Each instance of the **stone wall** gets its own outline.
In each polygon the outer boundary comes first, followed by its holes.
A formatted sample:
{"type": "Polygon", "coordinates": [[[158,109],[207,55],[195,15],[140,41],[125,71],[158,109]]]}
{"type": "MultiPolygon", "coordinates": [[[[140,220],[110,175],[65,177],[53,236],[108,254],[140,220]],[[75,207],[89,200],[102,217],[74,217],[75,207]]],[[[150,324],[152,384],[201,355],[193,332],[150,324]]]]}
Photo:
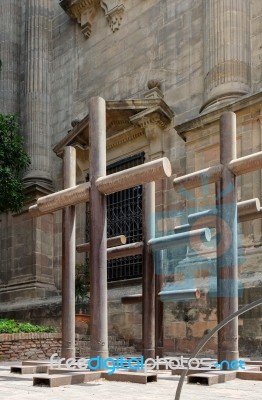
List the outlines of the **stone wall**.
{"type": "Polygon", "coordinates": [[[58,353],[61,346],[61,334],[55,333],[16,333],[14,334],[0,334],[0,360],[8,360],[13,361],[18,360],[43,359],[47,359],[54,353],[58,353]]]}
{"type": "MultiPolygon", "coordinates": [[[[207,2],[200,0],[116,0],[121,14],[114,14],[107,0],[103,1],[104,7],[96,0],[94,12],[73,18],[61,8],[58,1],[33,0],[29,2],[11,0],[1,7],[0,20],[0,57],[3,62],[0,78],[0,101],[3,111],[22,111],[22,132],[25,136],[27,148],[34,157],[27,181],[29,201],[20,215],[7,214],[0,217],[0,312],[20,315],[32,321],[58,318],[47,307],[45,316],[44,306],[61,295],[61,211],[35,220],[28,216],[27,209],[38,197],[62,188],[61,161],[51,149],[66,136],[74,119],[81,119],[88,114],[88,102],[91,96],[101,96],[108,100],[144,99],[148,82],[154,80],[158,81],[165,102],[174,113],[174,119],[166,126],[158,127],[156,120],[140,123],[141,136],[120,143],[116,140],[107,152],[107,164],[144,150],[147,160],[163,156],[169,157],[173,170],[173,177],[156,183],[156,209],[160,216],[159,233],[169,233],[174,225],[185,221],[186,213],[214,203],[214,188],[210,186],[206,191],[198,189],[192,192],[192,201],[173,190],[172,178],[216,163],[219,156],[218,120],[223,111],[232,110],[237,113],[238,156],[261,150],[262,114],[261,106],[262,70],[261,27],[262,11],[261,0],[214,0],[207,2]],[[224,28],[216,30],[218,22],[224,28]],[[182,218],[173,215],[181,213],[182,218]]],[[[166,346],[167,351],[187,351],[200,336],[215,323],[215,304],[208,297],[203,299],[206,309],[212,311],[206,320],[202,302],[198,320],[184,321],[178,318],[179,305],[165,306],[166,346]]],[[[239,270],[245,301],[251,301],[254,293],[261,292],[261,220],[243,223],[240,236],[244,255],[239,270]]],[[[111,285],[109,289],[109,330],[141,344],[141,305],[121,305],[121,292],[111,285]]],[[[262,199],[261,171],[238,178],[238,201],[256,197],[262,199]]],[[[259,321],[261,314],[258,309],[256,314],[250,314],[240,329],[242,347],[254,351],[260,334],[259,321]],[[253,321],[257,328],[252,332],[249,328],[253,321]]],[[[214,261],[209,270],[206,263],[195,271],[195,261],[190,253],[184,262],[182,258],[173,275],[177,277],[186,270],[195,273],[202,282],[215,275],[214,261]]],[[[77,183],[83,182],[88,172],[88,144],[77,147],[77,183]]],[[[77,209],[77,243],[83,242],[85,235],[85,204],[77,209]]],[[[122,291],[133,291],[132,284],[122,284],[122,291]]],[[[83,7],[91,2],[82,0],[83,7]]],[[[112,128],[110,140],[114,141],[112,128]]]]}
{"type": "MultiPolygon", "coordinates": [[[[0,334],[0,361],[11,361],[34,360],[38,359],[41,360],[45,360],[55,353],[61,356],[61,345],[62,341],[61,337],[61,333],[17,333],[13,334],[0,334]]],[[[135,348],[129,345],[129,341],[114,335],[109,335],[109,352],[111,356],[116,355],[130,355],[135,353],[135,348]]],[[[76,357],[88,357],[90,354],[90,335],[84,335],[76,334],[76,357]]]]}

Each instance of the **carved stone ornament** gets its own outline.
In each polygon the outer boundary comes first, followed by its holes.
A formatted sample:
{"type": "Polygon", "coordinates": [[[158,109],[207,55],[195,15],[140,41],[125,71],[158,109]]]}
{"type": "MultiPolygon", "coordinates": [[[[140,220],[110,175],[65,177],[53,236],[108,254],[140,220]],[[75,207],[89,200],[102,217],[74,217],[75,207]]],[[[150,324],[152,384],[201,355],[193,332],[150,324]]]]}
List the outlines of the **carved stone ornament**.
{"type": "Polygon", "coordinates": [[[125,8],[123,4],[124,0],[60,0],[60,6],[62,7],[72,20],[80,24],[82,33],[88,38],[90,37],[93,22],[100,6],[104,11],[106,17],[113,32],[117,31],[120,27],[123,16],[124,10],[125,8]]]}
{"type": "Polygon", "coordinates": [[[88,39],[91,33],[93,21],[97,12],[98,8],[100,4],[100,0],[60,0],[60,5],[65,11],[71,19],[81,25],[81,31],[88,39]]]}
{"type": "Polygon", "coordinates": [[[123,2],[123,0],[101,0],[101,6],[104,10],[105,11],[105,15],[113,32],[114,32],[119,29],[123,16],[123,15],[125,8],[123,2]]]}

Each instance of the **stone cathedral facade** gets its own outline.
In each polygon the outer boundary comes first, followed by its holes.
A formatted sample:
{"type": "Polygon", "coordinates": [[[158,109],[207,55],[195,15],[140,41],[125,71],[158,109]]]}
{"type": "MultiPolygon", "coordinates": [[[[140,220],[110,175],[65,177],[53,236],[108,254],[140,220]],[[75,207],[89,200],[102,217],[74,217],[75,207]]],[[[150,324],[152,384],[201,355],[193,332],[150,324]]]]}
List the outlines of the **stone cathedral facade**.
{"type": "MultiPolygon", "coordinates": [[[[77,182],[81,183],[88,179],[89,166],[88,115],[88,101],[93,96],[101,96],[107,101],[107,162],[109,172],[165,156],[171,160],[174,176],[182,175],[219,163],[219,118],[224,111],[233,110],[237,116],[237,147],[238,157],[262,150],[262,1],[257,0],[0,0],[0,7],[0,113],[18,113],[26,149],[31,158],[31,165],[24,177],[27,201],[21,213],[0,215],[0,317],[11,316],[30,319],[35,322],[55,323],[59,320],[61,304],[61,232],[61,211],[32,220],[27,210],[39,197],[62,189],[62,160],[64,146],[71,145],[77,149],[77,182]]],[[[141,259],[109,265],[109,331],[135,343],[141,342],[141,304],[122,304],[121,299],[124,295],[141,292],[141,259]]],[[[216,300],[208,292],[196,303],[165,303],[165,351],[185,352],[191,350],[207,330],[216,325],[216,300]]],[[[187,213],[214,205],[214,187],[210,185],[187,194],[174,192],[171,179],[156,183],[156,199],[157,229],[162,233],[172,232],[175,225],[185,223],[187,213]]],[[[245,304],[262,296],[262,222],[258,219],[239,224],[239,272],[241,291],[240,304],[245,304]]],[[[215,277],[215,247],[200,250],[204,255],[202,261],[196,260],[189,248],[181,249],[179,261],[167,254],[165,283],[181,279],[191,272],[198,283],[215,277]]],[[[262,325],[262,311],[258,308],[239,319],[240,354],[255,354],[261,349],[262,325]]],[[[121,234],[126,224],[130,226],[140,205],[133,202],[142,196],[142,192],[137,189],[120,198],[111,198],[111,226],[119,225],[119,232],[112,230],[111,235],[121,234]],[[133,207],[128,218],[129,222],[118,222],[125,217],[117,213],[117,205],[124,203],[133,207]]],[[[261,170],[238,178],[238,201],[262,197],[261,170]]],[[[88,237],[88,210],[86,204],[77,206],[77,243],[84,243],[88,237]]],[[[138,221],[134,226],[130,239],[143,234],[138,221]]],[[[78,254],[76,262],[83,262],[83,256],[78,254]]],[[[215,349],[215,337],[208,348],[215,349]]]]}

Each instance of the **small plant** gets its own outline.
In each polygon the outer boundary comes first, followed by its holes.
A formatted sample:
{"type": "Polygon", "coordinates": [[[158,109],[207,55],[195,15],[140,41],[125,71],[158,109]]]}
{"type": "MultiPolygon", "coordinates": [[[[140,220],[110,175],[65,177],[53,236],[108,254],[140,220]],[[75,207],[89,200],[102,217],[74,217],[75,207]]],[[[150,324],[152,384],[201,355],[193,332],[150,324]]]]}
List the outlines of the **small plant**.
{"type": "Polygon", "coordinates": [[[50,333],[55,332],[55,328],[48,326],[32,325],[34,324],[28,323],[18,322],[14,320],[2,319],[4,320],[0,320],[0,333],[24,333],[41,332],[45,332],[50,333]]]}

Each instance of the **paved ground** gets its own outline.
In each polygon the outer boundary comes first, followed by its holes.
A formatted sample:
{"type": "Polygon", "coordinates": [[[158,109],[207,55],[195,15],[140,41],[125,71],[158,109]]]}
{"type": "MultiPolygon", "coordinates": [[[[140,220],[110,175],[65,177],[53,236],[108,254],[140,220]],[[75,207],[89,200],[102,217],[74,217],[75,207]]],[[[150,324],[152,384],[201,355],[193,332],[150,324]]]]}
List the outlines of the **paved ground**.
{"type": "MultiPolygon", "coordinates": [[[[82,399],[101,400],[132,400],[136,399],[143,400],[174,400],[177,383],[179,378],[168,373],[162,373],[159,375],[158,382],[149,383],[145,385],[131,383],[111,382],[103,380],[84,384],[54,388],[40,387],[32,387],[32,375],[24,375],[10,374],[10,363],[0,363],[0,400],[78,400],[82,399]]],[[[262,381],[245,381],[237,379],[226,383],[214,385],[209,387],[200,385],[189,385],[185,383],[181,395],[181,400],[222,400],[235,399],[262,400],[262,381]]]]}

